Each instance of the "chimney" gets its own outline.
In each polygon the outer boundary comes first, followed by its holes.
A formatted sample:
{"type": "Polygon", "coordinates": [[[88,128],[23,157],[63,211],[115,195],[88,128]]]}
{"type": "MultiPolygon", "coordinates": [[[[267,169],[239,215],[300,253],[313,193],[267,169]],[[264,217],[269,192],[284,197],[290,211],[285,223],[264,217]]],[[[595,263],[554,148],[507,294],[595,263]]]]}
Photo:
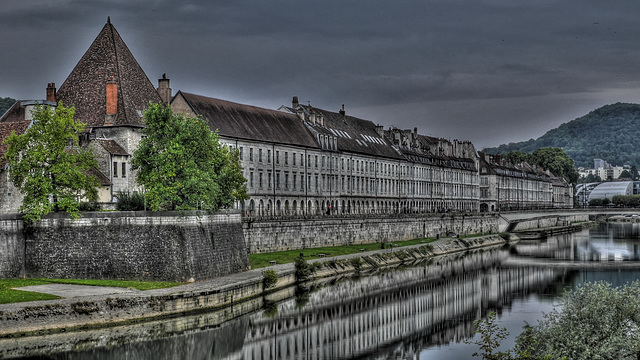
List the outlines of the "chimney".
{"type": "Polygon", "coordinates": [[[166,78],[166,73],[163,73],[161,79],[158,79],[158,86],[157,91],[162,101],[165,105],[170,103],[169,102],[171,101],[172,97],[172,90],[170,87],[170,80],[166,78]]]}
{"type": "Polygon", "coordinates": [[[339,110],[340,115],[342,115],[344,117],[346,113],[345,112],[344,105],[343,103],[340,112],[339,110]]]}
{"type": "Polygon", "coordinates": [[[292,105],[293,108],[297,108],[299,105],[298,96],[293,96],[292,105]]]}
{"type": "Polygon", "coordinates": [[[117,104],[118,100],[117,91],[117,84],[115,78],[112,73],[107,79],[106,86],[106,108],[105,125],[113,125],[114,120],[117,113],[117,104]]]}
{"type": "Polygon", "coordinates": [[[48,83],[46,91],[46,101],[55,102],[53,103],[57,102],[56,97],[56,90],[55,83],[48,83]]]}

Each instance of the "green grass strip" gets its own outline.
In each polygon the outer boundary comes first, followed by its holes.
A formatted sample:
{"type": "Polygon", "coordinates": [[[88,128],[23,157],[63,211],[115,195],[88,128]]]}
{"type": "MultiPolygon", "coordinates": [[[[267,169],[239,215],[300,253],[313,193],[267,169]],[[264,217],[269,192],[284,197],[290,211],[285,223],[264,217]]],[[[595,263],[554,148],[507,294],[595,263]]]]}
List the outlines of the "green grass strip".
{"type": "MultiPolygon", "coordinates": [[[[365,251],[382,250],[382,243],[373,243],[371,244],[363,244],[342,246],[330,247],[312,248],[277,252],[258,254],[250,254],[249,258],[252,269],[256,269],[271,266],[270,261],[274,261],[278,264],[293,263],[298,256],[302,253],[307,260],[319,258],[321,253],[328,257],[339,256],[362,252],[361,249],[365,251]]],[[[434,237],[427,239],[417,239],[405,241],[392,242],[399,247],[423,244],[437,240],[434,237]]]]}
{"type": "Polygon", "coordinates": [[[90,280],[68,279],[0,279],[0,304],[23,302],[30,301],[58,299],[60,297],[53,295],[12,289],[26,286],[52,284],[52,283],[71,284],[97,286],[104,286],[128,288],[132,288],[140,290],[146,290],[171,287],[181,285],[181,283],[171,282],[153,282],[131,281],[109,280],[90,280]]]}

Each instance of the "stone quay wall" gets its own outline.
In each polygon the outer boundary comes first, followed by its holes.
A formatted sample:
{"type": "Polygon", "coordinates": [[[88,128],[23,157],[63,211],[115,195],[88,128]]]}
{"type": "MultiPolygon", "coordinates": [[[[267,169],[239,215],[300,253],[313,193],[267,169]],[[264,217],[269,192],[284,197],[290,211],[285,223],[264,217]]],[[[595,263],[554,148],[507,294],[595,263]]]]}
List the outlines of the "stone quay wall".
{"type": "Polygon", "coordinates": [[[0,260],[9,260],[7,265],[0,266],[0,277],[63,278],[146,280],[184,281],[190,278],[200,280],[247,270],[249,265],[239,212],[208,214],[204,212],[187,212],[183,213],[167,212],[97,212],[82,214],[81,218],[71,221],[66,214],[52,214],[22,229],[21,220],[16,217],[13,221],[0,221],[0,260]]]}
{"type": "Polygon", "coordinates": [[[264,253],[317,247],[350,245],[372,243],[389,242],[431,237],[444,237],[450,232],[461,235],[498,232],[498,214],[443,214],[415,216],[377,216],[373,215],[356,217],[278,218],[243,218],[243,227],[245,239],[249,253],[264,253]]]}

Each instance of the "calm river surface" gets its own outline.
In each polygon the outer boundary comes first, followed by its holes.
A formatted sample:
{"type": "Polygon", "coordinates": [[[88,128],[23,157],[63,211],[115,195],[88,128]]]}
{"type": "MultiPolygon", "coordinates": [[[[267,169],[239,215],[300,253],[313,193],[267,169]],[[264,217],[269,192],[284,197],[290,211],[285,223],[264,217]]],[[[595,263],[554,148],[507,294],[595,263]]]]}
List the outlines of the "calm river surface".
{"type": "Polygon", "coordinates": [[[535,324],[544,312],[549,312],[564,291],[586,281],[605,280],[618,285],[640,278],[640,224],[604,224],[578,233],[556,236],[540,241],[522,241],[512,246],[435,259],[428,263],[361,276],[327,280],[317,283],[309,289],[292,288],[224,310],[161,321],[68,334],[0,341],[0,356],[37,359],[366,359],[470,359],[478,347],[463,342],[474,337],[473,321],[496,310],[500,324],[507,327],[512,335],[504,345],[510,347],[525,323],[535,324]]]}

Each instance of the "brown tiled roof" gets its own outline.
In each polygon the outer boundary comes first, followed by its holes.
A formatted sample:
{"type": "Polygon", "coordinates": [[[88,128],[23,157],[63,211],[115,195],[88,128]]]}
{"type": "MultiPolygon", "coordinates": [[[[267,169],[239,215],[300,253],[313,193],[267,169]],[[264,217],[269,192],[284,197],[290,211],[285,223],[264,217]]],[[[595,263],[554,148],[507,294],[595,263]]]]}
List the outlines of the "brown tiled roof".
{"type": "Polygon", "coordinates": [[[297,116],[283,112],[261,108],[187,93],[179,92],[176,96],[180,94],[185,98],[196,115],[200,115],[208,122],[211,129],[219,131],[220,135],[224,136],[295,145],[318,148],[318,144],[303,123],[297,116]]]}
{"type": "Polygon", "coordinates": [[[96,177],[102,186],[107,186],[112,185],[112,183],[103,173],[98,170],[94,168],[92,168],[86,171],[87,175],[96,177]]]}
{"type": "Polygon", "coordinates": [[[5,141],[14,130],[18,136],[19,135],[24,134],[27,129],[30,125],[32,121],[20,121],[16,122],[0,122],[0,170],[4,169],[6,162],[5,156],[7,149],[7,144],[5,144],[5,141]]]}
{"type": "Polygon", "coordinates": [[[116,141],[108,139],[96,139],[95,141],[102,145],[110,154],[115,155],[121,155],[125,156],[129,155],[126,150],[119,145],[116,141]]]}
{"type": "Polygon", "coordinates": [[[143,126],[139,112],[147,108],[150,101],[157,102],[161,100],[156,90],[112,24],[108,21],[87,51],[80,60],[57,92],[57,100],[62,101],[65,106],[74,106],[76,110],[76,120],[82,121],[90,126],[105,126],[106,106],[106,83],[108,78],[113,75],[117,84],[117,113],[112,125],[124,125],[143,126]]]}
{"type": "Polygon", "coordinates": [[[16,101],[10,108],[6,110],[4,114],[0,118],[0,122],[9,122],[24,121],[25,117],[25,107],[21,106],[21,101],[16,101]]]}

